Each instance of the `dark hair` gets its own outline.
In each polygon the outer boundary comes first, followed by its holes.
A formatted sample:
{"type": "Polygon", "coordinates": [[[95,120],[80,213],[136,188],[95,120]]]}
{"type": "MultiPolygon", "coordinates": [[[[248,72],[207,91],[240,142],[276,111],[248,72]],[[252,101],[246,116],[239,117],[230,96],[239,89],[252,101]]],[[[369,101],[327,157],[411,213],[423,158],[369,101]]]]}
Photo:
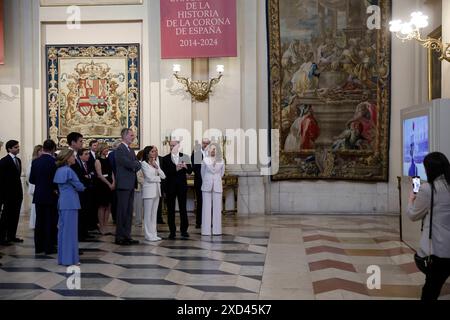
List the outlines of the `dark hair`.
{"type": "Polygon", "coordinates": [[[143,153],[143,159],[142,161],[148,162],[150,158],[150,152],[156,147],[152,145],[153,146],[148,146],[144,148],[143,153]]]}
{"type": "Polygon", "coordinates": [[[136,156],[136,158],[140,161],[144,160],[143,159],[143,156],[144,150],[139,150],[136,156]]]}
{"type": "Polygon", "coordinates": [[[88,151],[89,153],[90,151],[90,150],[86,148],[81,148],[77,153],[78,156],[82,156],[84,152],[88,151]]]}
{"type": "Polygon", "coordinates": [[[5,147],[7,151],[7,152],[14,147],[19,144],[19,142],[15,140],[10,140],[6,143],[5,147]]]}
{"type": "Polygon", "coordinates": [[[43,144],[43,150],[46,152],[53,152],[57,149],[56,144],[53,140],[49,139],[47,140],[45,140],[43,144]]]}
{"type": "Polygon", "coordinates": [[[427,155],[424,159],[424,165],[427,176],[428,182],[434,187],[434,181],[440,176],[444,175],[446,182],[450,187],[450,165],[449,161],[446,156],[442,153],[438,152],[434,152],[427,155]]]}
{"type": "Polygon", "coordinates": [[[89,143],[89,147],[92,147],[93,144],[98,142],[98,141],[94,139],[95,140],[91,140],[89,143]]]}
{"type": "Polygon", "coordinates": [[[67,142],[69,146],[70,146],[72,142],[76,142],[81,138],[83,138],[83,135],[77,132],[72,132],[67,135],[67,142]]]}
{"type": "Polygon", "coordinates": [[[129,131],[131,131],[133,130],[129,128],[125,128],[121,130],[121,138],[123,138],[127,135],[129,131]]]}

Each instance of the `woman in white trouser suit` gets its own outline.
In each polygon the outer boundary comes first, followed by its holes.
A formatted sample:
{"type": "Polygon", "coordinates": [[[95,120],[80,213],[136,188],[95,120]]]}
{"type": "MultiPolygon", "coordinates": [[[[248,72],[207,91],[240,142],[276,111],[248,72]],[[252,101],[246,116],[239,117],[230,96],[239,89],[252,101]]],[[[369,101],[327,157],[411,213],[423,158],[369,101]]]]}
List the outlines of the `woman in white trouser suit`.
{"type": "Polygon", "coordinates": [[[212,224],[212,235],[222,235],[222,221],[221,217],[222,205],[222,194],[223,190],[222,185],[222,179],[225,169],[224,162],[216,157],[216,146],[212,144],[208,149],[208,156],[203,159],[201,168],[203,204],[202,215],[201,235],[211,235],[211,222],[212,224]]]}
{"type": "Polygon", "coordinates": [[[162,239],[157,236],[157,214],[158,206],[161,195],[161,190],[160,186],[161,180],[166,178],[165,174],[157,164],[156,160],[157,158],[157,149],[155,146],[145,147],[141,169],[144,176],[144,179],[142,187],[142,197],[144,201],[144,229],[145,239],[148,241],[159,241],[162,239]]]}

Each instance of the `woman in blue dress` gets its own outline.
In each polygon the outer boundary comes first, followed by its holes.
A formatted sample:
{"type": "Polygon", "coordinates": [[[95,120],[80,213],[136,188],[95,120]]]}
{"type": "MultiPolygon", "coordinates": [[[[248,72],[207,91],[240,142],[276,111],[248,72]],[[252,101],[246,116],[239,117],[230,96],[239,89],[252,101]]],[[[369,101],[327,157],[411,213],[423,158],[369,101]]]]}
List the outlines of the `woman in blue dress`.
{"type": "Polygon", "coordinates": [[[78,230],[78,211],[80,207],[78,192],[84,191],[85,187],[79,180],[75,172],[69,167],[76,162],[74,150],[66,149],[61,151],[58,155],[56,164],[58,168],[55,174],[54,181],[58,186],[59,190],[58,211],[59,211],[58,234],[58,264],[66,266],[75,265],[79,265],[78,230]]]}

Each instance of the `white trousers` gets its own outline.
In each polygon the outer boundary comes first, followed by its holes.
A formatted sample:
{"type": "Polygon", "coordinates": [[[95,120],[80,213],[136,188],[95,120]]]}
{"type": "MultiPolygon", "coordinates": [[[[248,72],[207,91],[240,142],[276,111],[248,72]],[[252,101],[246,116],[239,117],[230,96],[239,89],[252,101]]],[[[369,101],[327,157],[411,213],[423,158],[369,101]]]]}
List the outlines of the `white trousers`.
{"type": "Polygon", "coordinates": [[[155,240],[157,236],[157,213],[159,201],[159,197],[154,198],[144,199],[144,231],[145,239],[149,241],[155,240]]]}
{"type": "Polygon", "coordinates": [[[201,235],[211,235],[211,224],[212,226],[212,235],[218,235],[222,234],[222,193],[210,192],[202,192],[203,201],[202,202],[202,216],[201,235]]]}

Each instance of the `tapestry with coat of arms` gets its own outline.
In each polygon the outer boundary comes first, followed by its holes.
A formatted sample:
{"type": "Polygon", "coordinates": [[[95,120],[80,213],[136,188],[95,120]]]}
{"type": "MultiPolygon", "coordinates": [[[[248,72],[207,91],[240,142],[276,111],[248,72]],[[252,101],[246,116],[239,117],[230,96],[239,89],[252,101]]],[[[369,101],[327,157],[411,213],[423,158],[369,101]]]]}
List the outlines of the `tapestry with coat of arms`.
{"type": "Polygon", "coordinates": [[[137,136],[131,147],[139,148],[140,144],[139,125],[140,103],[140,55],[139,44],[121,44],[117,45],[46,45],[47,73],[47,101],[48,137],[54,140],[59,148],[67,146],[66,136],[71,132],[80,132],[86,141],[95,139],[110,144],[115,140],[120,138],[122,128],[131,128],[137,136]]]}

